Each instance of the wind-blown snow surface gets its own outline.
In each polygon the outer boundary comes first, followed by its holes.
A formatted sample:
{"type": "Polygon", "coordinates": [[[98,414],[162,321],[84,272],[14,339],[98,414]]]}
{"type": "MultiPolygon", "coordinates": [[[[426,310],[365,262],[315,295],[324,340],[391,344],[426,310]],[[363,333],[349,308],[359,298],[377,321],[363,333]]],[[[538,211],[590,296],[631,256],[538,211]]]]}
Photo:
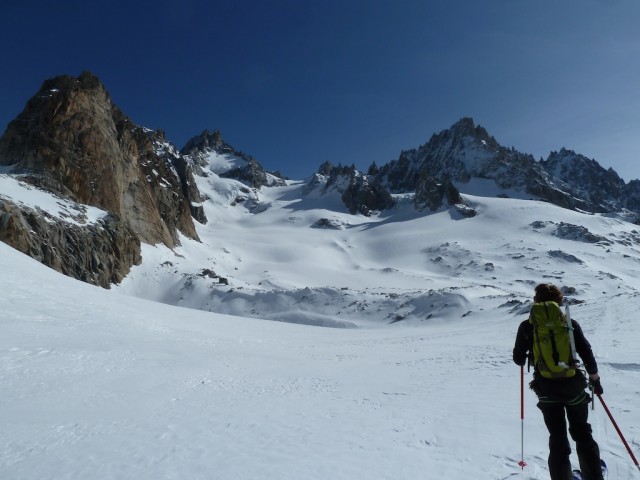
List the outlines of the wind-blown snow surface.
{"type": "MultiPolygon", "coordinates": [[[[635,317],[640,305],[640,236],[635,226],[610,218],[584,215],[537,202],[476,196],[467,196],[479,215],[461,220],[448,210],[425,216],[402,204],[387,216],[358,217],[327,208],[321,195],[301,196],[302,184],[253,192],[213,175],[198,178],[200,188],[212,198],[204,204],[210,224],[198,227],[202,243],[187,241],[175,251],[145,246],[143,263],[118,287],[108,291],[61,276],[0,243],[0,390],[0,479],[384,479],[415,478],[461,480],[473,479],[546,478],[547,435],[532,392],[525,391],[525,470],[520,470],[520,369],[510,361],[516,327],[525,317],[534,284],[548,280],[569,288],[573,317],[582,324],[599,361],[607,403],[637,455],[640,450],[640,325],[635,317]],[[329,218],[339,230],[310,228],[321,218],[329,218]],[[139,297],[203,309],[188,309],[146,300],[139,297]],[[361,328],[320,328],[296,323],[361,328]],[[229,286],[219,284],[219,276],[229,279],[229,286]],[[229,316],[204,310],[238,314],[229,316]]],[[[613,479],[631,479],[638,474],[605,414],[598,405],[590,419],[613,479]]]]}

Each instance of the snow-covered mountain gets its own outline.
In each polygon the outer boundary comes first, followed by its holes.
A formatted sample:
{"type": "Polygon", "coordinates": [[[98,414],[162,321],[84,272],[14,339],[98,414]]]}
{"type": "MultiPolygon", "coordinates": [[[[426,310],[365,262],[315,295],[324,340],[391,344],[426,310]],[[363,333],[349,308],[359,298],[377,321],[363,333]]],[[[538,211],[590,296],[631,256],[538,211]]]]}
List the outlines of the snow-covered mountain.
{"type": "MultiPolygon", "coordinates": [[[[51,109],[21,119],[30,129],[66,114],[77,120],[81,103],[100,109],[99,125],[86,116],[82,136],[56,129],[68,142],[52,150],[82,161],[75,146],[88,142],[93,152],[110,150],[122,156],[137,180],[123,189],[145,198],[148,211],[159,216],[166,241],[148,241],[134,226],[160,225],[136,217],[138,210],[127,211],[132,222],[123,224],[103,203],[79,201],[73,167],[38,175],[36,152],[52,152],[45,142],[22,143],[19,123],[0,144],[0,236],[6,242],[67,275],[60,274],[0,242],[0,389],[0,477],[14,480],[69,479],[266,479],[541,478],[546,477],[546,432],[532,393],[526,391],[525,456],[528,466],[521,471],[519,370],[509,359],[518,323],[526,317],[536,283],[558,283],[593,345],[602,375],[606,398],[635,451],[640,445],[640,414],[634,406],[640,378],[640,325],[633,315],[640,305],[640,228],[619,216],[564,208],[534,192],[549,193],[571,205],[620,207],[612,198],[637,184],[620,185],[616,173],[604,171],[594,162],[564,149],[542,162],[501,146],[469,118],[436,136],[425,146],[402,154],[397,162],[363,171],[327,164],[306,180],[285,180],[225,143],[219,133],[203,132],[180,151],[159,132],[132,125],[101,92],[96,104],[77,85],[103,92],[92,76],[79,82],[66,78],[74,95],[63,98],[48,85],[33,102],[51,109]],[[113,258],[127,258],[119,249],[127,240],[138,257],[127,260],[125,277],[109,281],[113,258]],[[186,208],[172,210],[161,207],[173,196],[186,208]],[[187,208],[195,222],[178,224],[187,208]],[[113,287],[109,290],[86,284],[106,281],[113,287]],[[608,185],[598,197],[593,190],[603,182],[608,185]],[[101,280],[88,276],[94,266],[101,280]]],[[[595,435],[614,478],[632,478],[634,468],[602,409],[591,414],[595,435]]],[[[631,194],[624,207],[632,210],[631,194]]]]}
{"type": "MultiPolygon", "coordinates": [[[[591,286],[604,274],[620,290],[635,292],[636,226],[623,220],[633,214],[621,206],[624,192],[632,192],[638,182],[626,184],[612,171],[606,171],[595,162],[568,150],[554,151],[546,162],[504,147],[471,119],[466,117],[419,148],[401,153],[400,160],[364,172],[326,162],[308,180],[288,180],[266,170],[257,160],[226,143],[219,131],[205,131],[192,139],[179,151],[162,133],[134,125],[111,101],[105,87],[87,71],[77,78],[63,76],[47,81],[0,140],[2,218],[0,238],[21,251],[70,276],[160,302],[217,312],[311,324],[349,326],[422,321],[433,318],[466,315],[473,311],[462,290],[485,290],[497,300],[494,307],[525,305],[535,275],[565,281],[567,289],[589,297],[591,286]],[[573,263],[581,269],[580,282],[565,280],[562,273],[547,273],[558,264],[573,263]],[[608,213],[604,216],[583,214],[578,206],[608,213]],[[607,268],[619,258],[621,267],[609,275],[607,268]],[[100,158],[109,157],[109,169],[100,165],[100,158]],[[102,212],[89,219],[87,208],[102,212]],[[515,231],[519,240],[503,241],[515,231]],[[597,259],[597,269],[587,259],[597,259]],[[493,232],[481,237],[475,232],[493,232]]],[[[633,206],[633,194],[623,204],[633,206]]]]}
{"type": "MultiPolygon", "coordinates": [[[[76,204],[79,211],[88,205],[106,211],[92,226],[46,218],[35,209],[26,209],[4,194],[0,202],[4,217],[0,230],[0,239],[62,273],[105,287],[121,281],[140,260],[141,244],[163,244],[170,248],[180,245],[182,236],[198,240],[197,225],[207,225],[204,203],[210,200],[220,208],[242,204],[256,215],[270,206],[259,198],[274,196],[265,190],[290,185],[279,172],[268,172],[256,159],[226,143],[219,131],[206,131],[192,138],[180,151],[161,132],[135,125],[112,101],[103,84],[88,71],[78,77],[62,76],[47,80],[0,139],[0,163],[5,173],[76,204]]],[[[640,181],[625,183],[612,171],[605,171],[597,162],[569,151],[553,152],[547,161],[535,161],[532,156],[502,146],[471,118],[463,118],[449,129],[435,135],[422,147],[402,152],[399,159],[382,166],[372,165],[365,174],[352,167],[335,166],[327,162],[294,194],[307,199],[320,198],[333,203],[332,209],[370,217],[391,217],[409,201],[418,213],[429,214],[453,207],[456,215],[469,219],[478,213],[462,194],[475,195],[478,181],[489,181],[493,195],[545,201],[574,210],[608,214],[635,222],[640,211],[640,181]]],[[[333,226],[360,222],[356,217],[336,221],[319,217],[317,226],[333,226]]]]}
{"type": "Polygon", "coordinates": [[[475,124],[471,118],[463,118],[449,129],[433,135],[429,141],[419,148],[403,151],[398,159],[376,169],[374,176],[392,192],[414,192],[422,177],[431,177],[439,181],[453,180],[462,191],[472,178],[490,179],[500,188],[519,198],[530,198],[548,201],[566,208],[577,209],[595,213],[611,213],[635,221],[640,213],[637,200],[640,193],[636,180],[626,184],[612,169],[606,170],[593,160],[569,150],[563,149],[559,152],[552,152],[546,160],[536,161],[532,156],[501,145],[482,127],[475,124]]]}

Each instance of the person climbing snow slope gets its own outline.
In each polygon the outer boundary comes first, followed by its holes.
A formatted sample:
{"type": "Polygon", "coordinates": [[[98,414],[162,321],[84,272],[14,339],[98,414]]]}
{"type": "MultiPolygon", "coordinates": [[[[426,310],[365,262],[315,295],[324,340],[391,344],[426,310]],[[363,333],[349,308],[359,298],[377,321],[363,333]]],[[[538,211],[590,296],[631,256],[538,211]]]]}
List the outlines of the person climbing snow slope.
{"type": "Polygon", "coordinates": [[[576,445],[576,451],[584,480],[602,480],[599,447],[592,435],[592,429],[588,421],[588,406],[592,398],[585,390],[588,384],[585,374],[579,369],[576,354],[580,356],[589,379],[589,384],[595,394],[603,394],[597,364],[590,345],[578,323],[568,318],[560,309],[564,299],[561,290],[553,284],[539,284],[535,289],[534,303],[531,309],[529,318],[521,323],[518,329],[513,354],[513,361],[522,368],[529,359],[534,361],[534,375],[530,386],[538,398],[538,405],[549,433],[549,448],[548,463],[551,480],[572,480],[572,471],[570,460],[571,448],[567,433],[567,420],[569,432],[576,445]]]}

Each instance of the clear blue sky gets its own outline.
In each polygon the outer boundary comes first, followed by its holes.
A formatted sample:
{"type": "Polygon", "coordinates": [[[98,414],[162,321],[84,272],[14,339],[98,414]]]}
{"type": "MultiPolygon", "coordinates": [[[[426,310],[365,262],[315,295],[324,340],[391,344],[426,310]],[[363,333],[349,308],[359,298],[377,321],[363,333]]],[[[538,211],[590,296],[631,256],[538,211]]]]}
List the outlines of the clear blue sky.
{"type": "Polygon", "coordinates": [[[256,157],[267,168],[298,179],[308,176],[325,160],[366,168],[374,161],[380,165],[397,158],[401,150],[417,147],[464,116],[471,116],[505,146],[546,158],[550,151],[566,147],[593,158],[606,168],[611,167],[627,181],[640,176],[640,0],[235,0],[75,1],[1,0],[0,5],[0,131],[17,115],[46,78],[65,73],[76,75],[89,69],[103,81],[115,102],[134,122],[152,128],[161,128],[178,147],[205,129],[219,129],[230,144],[256,157]]]}

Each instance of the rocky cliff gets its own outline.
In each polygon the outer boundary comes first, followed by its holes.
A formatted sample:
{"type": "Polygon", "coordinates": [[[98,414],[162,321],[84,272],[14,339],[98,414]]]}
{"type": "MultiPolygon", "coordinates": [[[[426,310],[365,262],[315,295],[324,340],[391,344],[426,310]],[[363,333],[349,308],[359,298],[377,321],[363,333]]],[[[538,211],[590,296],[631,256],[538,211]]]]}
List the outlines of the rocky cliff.
{"type": "Polygon", "coordinates": [[[108,215],[94,223],[83,225],[54,218],[44,212],[25,207],[0,198],[0,241],[5,242],[23,253],[64,274],[92,284],[107,288],[113,283],[119,283],[128,273],[131,265],[140,263],[140,242],[134,231],[118,216],[108,215]]]}
{"type": "MultiPolygon", "coordinates": [[[[85,71],[79,77],[61,76],[46,81],[34,97],[29,100],[23,112],[10,124],[0,140],[0,165],[10,166],[9,172],[38,187],[84,205],[94,206],[109,212],[110,218],[103,226],[110,232],[106,243],[99,240],[90,228],[73,227],[74,233],[62,224],[48,232],[44,225],[34,230],[36,236],[27,242],[29,224],[33,226],[33,215],[22,213],[4,203],[4,213],[11,218],[3,223],[2,238],[16,248],[39,258],[46,264],[79,278],[87,279],[103,268],[98,283],[104,286],[122,277],[139,258],[139,241],[151,244],[163,243],[171,248],[177,244],[180,233],[190,238],[198,239],[191,213],[198,213],[191,205],[198,197],[189,166],[178,162],[179,158],[162,148],[166,143],[161,132],[153,132],[137,126],[112,103],[110,96],[98,78],[85,71]],[[106,257],[97,262],[101,267],[93,268],[90,263],[76,261],[62,254],[70,243],[76,251],[102,251],[106,257]],[[48,247],[61,255],[35,255],[37,243],[48,247]],[[73,242],[68,241],[70,235],[77,239],[86,238],[73,242]],[[78,264],[83,264],[88,270],[81,272],[78,264]],[[124,241],[133,235],[136,241],[124,241]]],[[[206,221],[201,214],[198,220],[206,221]]]]}

